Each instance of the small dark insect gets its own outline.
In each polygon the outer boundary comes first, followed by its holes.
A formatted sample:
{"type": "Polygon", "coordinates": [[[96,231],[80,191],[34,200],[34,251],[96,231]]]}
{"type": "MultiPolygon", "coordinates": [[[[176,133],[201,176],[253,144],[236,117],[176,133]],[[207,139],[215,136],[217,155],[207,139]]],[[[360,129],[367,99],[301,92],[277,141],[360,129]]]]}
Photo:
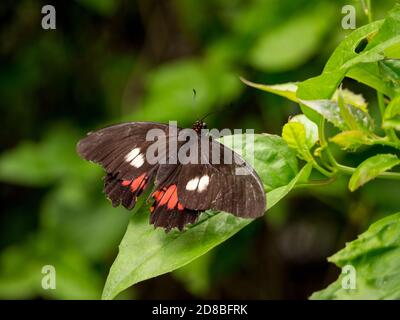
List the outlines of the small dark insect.
{"type": "Polygon", "coordinates": [[[149,186],[154,185],[150,196],[153,200],[150,210],[150,223],[157,227],[163,227],[167,232],[176,226],[181,231],[187,223],[195,223],[201,212],[211,209],[225,211],[244,218],[255,218],[263,215],[266,207],[266,200],[263,186],[256,172],[239,155],[202,132],[207,124],[200,120],[195,122],[192,129],[183,129],[165,124],[149,122],[132,122],[111,126],[89,134],[77,143],[77,153],[85,159],[102,165],[106,172],[104,180],[104,192],[111,201],[113,206],[123,205],[126,209],[131,209],[135,206],[137,199],[149,186]],[[150,161],[147,156],[154,142],[147,139],[147,134],[152,128],[166,134],[167,139],[159,144],[156,156],[169,160],[165,163],[150,161]],[[175,145],[179,154],[184,148],[194,150],[198,161],[186,163],[182,163],[177,156],[170,152],[170,145],[175,145]],[[188,142],[178,138],[188,131],[192,131],[198,139],[188,142]],[[228,162],[224,161],[226,154],[231,154],[234,161],[228,162]],[[218,156],[220,161],[211,161],[213,154],[218,156]],[[170,134],[172,128],[177,132],[176,137],[170,134]],[[241,169],[241,174],[237,174],[237,169],[241,169]]]}

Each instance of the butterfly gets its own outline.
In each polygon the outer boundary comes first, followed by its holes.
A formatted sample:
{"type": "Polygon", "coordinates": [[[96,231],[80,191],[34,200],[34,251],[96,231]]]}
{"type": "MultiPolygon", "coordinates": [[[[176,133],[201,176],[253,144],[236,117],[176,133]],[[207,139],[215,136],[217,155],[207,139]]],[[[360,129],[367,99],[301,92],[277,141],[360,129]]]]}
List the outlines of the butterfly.
{"type": "Polygon", "coordinates": [[[157,227],[163,227],[167,233],[173,228],[183,230],[186,225],[195,223],[201,213],[207,210],[224,211],[243,218],[255,218],[263,215],[266,207],[266,198],[262,182],[254,169],[235,152],[217,141],[211,135],[204,133],[207,125],[201,120],[197,120],[192,128],[183,129],[173,125],[151,122],[134,122],[118,124],[90,133],[77,143],[77,153],[84,159],[100,164],[106,171],[104,179],[104,192],[114,207],[121,204],[129,210],[134,207],[139,197],[148,187],[153,186],[148,199],[153,201],[150,210],[150,223],[157,227]]]}

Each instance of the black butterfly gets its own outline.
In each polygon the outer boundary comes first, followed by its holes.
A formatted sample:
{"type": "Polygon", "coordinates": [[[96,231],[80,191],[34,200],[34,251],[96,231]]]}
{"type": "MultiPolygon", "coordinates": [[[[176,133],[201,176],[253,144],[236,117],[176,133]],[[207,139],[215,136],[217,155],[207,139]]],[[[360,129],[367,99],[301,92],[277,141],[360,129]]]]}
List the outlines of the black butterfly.
{"type": "Polygon", "coordinates": [[[151,196],[154,200],[150,212],[150,223],[157,227],[163,227],[167,232],[177,226],[181,231],[187,223],[195,223],[201,212],[211,209],[225,211],[244,218],[255,218],[263,215],[266,207],[266,200],[262,183],[256,172],[235,152],[203,133],[207,125],[202,121],[196,121],[192,129],[183,129],[164,124],[148,122],[132,122],[111,126],[89,134],[77,144],[77,152],[85,159],[101,164],[106,171],[104,191],[114,206],[122,205],[130,210],[135,206],[137,198],[150,184],[154,184],[151,196]],[[153,155],[159,159],[167,159],[166,163],[159,161],[155,163],[146,156],[155,141],[149,141],[147,134],[152,129],[164,133],[167,140],[159,142],[159,147],[153,155]],[[183,161],[171,151],[174,144],[179,154],[187,155],[187,150],[191,150],[196,161],[183,161]],[[192,132],[197,138],[193,142],[187,138],[192,132]],[[176,134],[171,135],[171,129],[175,129],[176,134]],[[230,156],[232,161],[225,161],[230,156]]]}

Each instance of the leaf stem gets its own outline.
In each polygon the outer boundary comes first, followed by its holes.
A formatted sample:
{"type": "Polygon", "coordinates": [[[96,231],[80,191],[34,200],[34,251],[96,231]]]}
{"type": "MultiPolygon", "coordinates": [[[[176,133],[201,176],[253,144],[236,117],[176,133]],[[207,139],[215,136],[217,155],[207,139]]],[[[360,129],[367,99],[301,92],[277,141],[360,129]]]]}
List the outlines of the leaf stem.
{"type": "Polygon", "coordinates": [[[325,169],[319,165],[316,161],[315,159],[313,162],[312,160],[312,163],[315,169],[316,169],[322,173],[324,175],[328,177],[332,177],[333,176],[333,172],[331,172],[325,169]]]}
{"type": "Polygon", "coordinates": [[[333,176],[328,179],[320,180],[312,180],[307,183],[304,183],[295,185],[296,190],[297,189],[299,188],[318,187],[328,185],[335,181],[337,178],[337,176],[333,176]]]}
{"type": "Polygon", "coordinates": [[[335,166],[336,162],[333,156],[330,151],[328,143],[325,137],[325,119],[322,117],[321,116],[320,124],[318,127],[318,132],[321,148],[322,148],[321,153],[324,152],[326,155],[330,164],[328,165],[330,169],[335,169],[335,166]]]}
{"type": "Polygon", "coordinates": [[[384,98],[382,93],[378,91],[377,92],[377,97],[379,109],[382,121],[383,121],[385,110],[384,98]]]}

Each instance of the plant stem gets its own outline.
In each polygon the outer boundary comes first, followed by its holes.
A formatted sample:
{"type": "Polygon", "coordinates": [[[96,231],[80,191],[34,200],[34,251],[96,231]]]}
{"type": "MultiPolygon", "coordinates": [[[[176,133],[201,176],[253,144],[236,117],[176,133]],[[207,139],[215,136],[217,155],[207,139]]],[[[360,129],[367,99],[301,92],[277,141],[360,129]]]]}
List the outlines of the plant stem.
{"type": "Polygon", "coordinates": [[[371,6],[371,0],[363,0],[361,1],[363,8],[364,12],[366,15],[368,19],[368,21],[370,24],[373,20],[371,6]]]}
{"type": "Polygon", "coordinates": [[[321,172],[324,175],[328,177],[332,177],[333,176],[333,172],[331,172],[327,170],[322,167],[314,160],[312,163],[313,163],[314,168],[321,172]]]}
{"type": "Polygon", "coordinates": [[[382,121],[383,122],[384,115],[385,111],[385,107],[383,94],[381,92],[377,91],[377,99],[380,113],[382,121]]]}
{"type": "Polygon", "coordinates": [[[330,163],[331,164],[327,165],[329,168],[334,169],[335,167],[336,162],[333,156],[330,151],[328,144],[325,137],[325,119],[322,117],[321,116],[320,124],[318,127],[318,132],[320,143],[322,149],[321,154],[322,152],[326,153],[326,155],[330,163]]]}
{"type": "Polygon", "coordinates": [[[318,187],[328,185],[335,181],[337,178],[336,176],[330,177],[332,178],[321,180],[311,180],[310,182],[306,183],[299,184],[295,185],[295,188],[301,188],[318,187]]]}

